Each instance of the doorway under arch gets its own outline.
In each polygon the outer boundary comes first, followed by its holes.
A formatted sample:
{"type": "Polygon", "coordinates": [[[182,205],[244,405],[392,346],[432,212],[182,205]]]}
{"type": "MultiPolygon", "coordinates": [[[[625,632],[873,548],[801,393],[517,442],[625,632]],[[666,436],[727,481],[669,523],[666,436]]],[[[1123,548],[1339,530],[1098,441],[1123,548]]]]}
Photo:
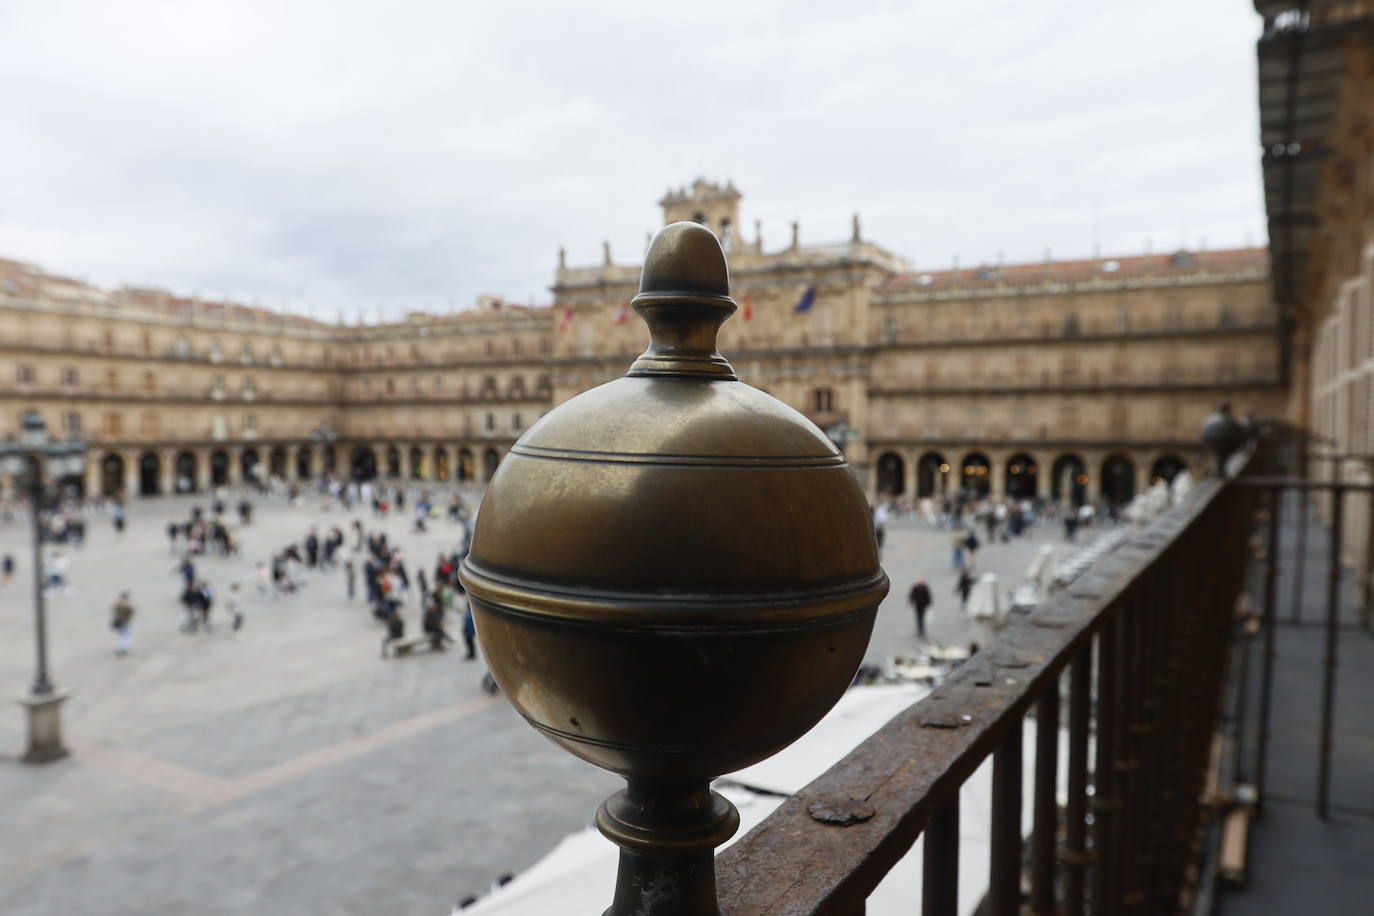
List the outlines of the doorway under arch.
{"type": "Polygon", "coordinates": [[[211,454],[211,483],[215,486],[222,486],[228,483],[230,461],[228,454],[223,450],[217,450],[211,454]]]}
{"type": "Polygon", "coordinates": [[[436,446],[434,450],[433,457],[434,476],[436,480],[443,481],[447,481],[450,477],[451,473],[449,452],[447,448],[443,446],[436,446]]]}
{"type": "Polygon", "coordinates": [[[116,497],[123,495],[124,483],[125,463],[123,457],[116,453],[107,453],[101,461],[101,495],[107,497],[116,497]]]}
{"type": "Polygon", "coordinates": [[[917,496],[922,498],[942,496],[947,492],[950,467],[941,454],[927,451],[917,462],[917,496]]]}
{"type": "Polygon", "coordinates": [[[409,476],[413,479],[422,479],[424,472],[424,452],[420,447],[415,446],[410,449],[409,456],[409,476]]]}
{"type": "Polygon", "coordinates": [[[463,447],[458,451],[457,476],[459,481],[468,481],[475,479],[475,467],[474,456],[471,450],[467,447],[463,447]]]}
{"type": "Polygon", "coordinates": [[[877,461],[877,484],[876,488],[878,493],[894,497],[902,495],[905,490],[905,468],[903,459],[897,453],[889,451],[881,454],[877,461]]]}
{"type": "Polygon", "coordinates": [[[1038,494],[1039,467],[1034,457],[1027,453],[1021,452],[1013,455],[1007,461],[1005,477],[1005,494],[1015,499],[1034,499],[1038,494]]]}
{"type": "Polygon", "coordinates": [[[1125,505],[1135,496],[1135,465],[1129,457],[1121,454],[1112,454],[1105,459],[1102,466],[1101,495],[1109,505],[1125,505]]]}
{"type": "Polygon", "coordinates": [[[268,463],[269,461],[269,472],[271,476],[282,479],[287,479],[287,471],[288,457],[285,448],[281,446],[275,446],[270,449],[268,463]]]}
{"type": "Polygon", "coordinates": [[[498,453],[495,448],[489,448],[484,451],[483,458],[483,481],[490,481],[496,472],[500,462],[500,458],[498,453]]]}
{"type": "Polygon", "coordinates": [[[308,446],[301,446],[298,450],[296,458],[296,475],[298,480],[307,480],[311,479],[313,471],[313,450],[308,446]]]}
{"type": "Polygon", "coordinates": [[[401,467],[400,450],[395,446],[389,446],[386,453],[387,477],[394,479],[401,477],[401,467]]]}
{"type": "Polygon", "coordinates": [[[375,452],[370,446],[358,445],[353,448],[350,460],[350,476],[355,480],[360,482],[373,480],[377,475],[377,465],[375,452]]]}
{"type": "Polygon", "coordinates": [[[1058,457],[1053,464],[1051,476],[1051,497],[1057,501],[1067,501],[1070,506],[1079,507],[1087,501],[1087,483],[1086,466],[1081,458],[1074,454],[1065,454],[1058,457]]]}
{"type": "Polygon", "coordinates": [[[250,486],[258,483],[261,472],[259,457],[256,449],[248,448],[243,451],[240,460],[241,479],[244,484],[250,486]]]}
{"type": "Polygon", "coordinates": [[[141,454],[139,461],[139,495],[144,497],[160,495],[161,489],[161,460],[157,454],[151,451],[141,454]]]}
{"type": "Polygon", "coordinates": [[[174,488],[177,493],[190,493],[196,491],[198,484],[198,462],[193,452],[183,451],[176,456],[175,463],[175,477],[174,488]]]}
{"type": "Polygon", "coordinates": [[[1177,475],[1187,469],[1187,464],[1182,458],[1172,454],[1166,454],[1157,459],[1151,467],[1151,484],[1160,479],[1166,483],[1171,483],[1177,475]]]}
{"type": "Polygon", "coordinates": [[[991,466],[987,456],[980,452],[973,452],[964,456],[960,467],[961,481],[961,489],[965,492],[979,498],[984,498],[990,493],[991,471],[991,466]]]}

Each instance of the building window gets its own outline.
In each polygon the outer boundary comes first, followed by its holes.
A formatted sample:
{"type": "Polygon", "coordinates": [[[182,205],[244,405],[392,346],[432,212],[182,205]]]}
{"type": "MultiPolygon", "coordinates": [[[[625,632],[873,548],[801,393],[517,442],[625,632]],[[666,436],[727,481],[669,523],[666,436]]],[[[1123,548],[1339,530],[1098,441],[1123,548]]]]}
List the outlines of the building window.
{"type": "Polygon", "coordinates": [[[270,359],[272,365],[277,366],[282,365],[282,352],[279,344],[273,344],[271,348],[270,359]]]}
{"type": "Polygon", "coordinates": [[[511,350],[513,355],[519,355],[521,351],[521,344],[519,338],[511,340],[511,350]]]}
{"type": "Polygon", "coordinates": [[[492,341],[488,340],[484,344],[484,351],[486,356],[492,356],[494,352],[494,346],[492,341]]]}
{"type": "Polygon", "coordinates": [[[34,371],[31,365],[21,365],[17,367],[17,379],[20,384],[32,384],[34,379],[34,371]]]}
{"type": "Polygon", "coordinates": [[[520,412],[512,413],[511,425],[512,431],[519,431],[522,427],[522,418],[520,412]]]}
{"type": "Polygon", "coordinates": [[[255,438],[257,433],[256,418],[254,414],[249,413],[242,416],[242,430],[245,438],[255,438]]]}
{"type": "Polygon", "coordinates": [[[179,336],[174,343],[174,355],[178,358],[189,358],[191,350],[189,340],[183,336],[179,336]]]}
{"type": "Polygon", "coordinates": [[[819,388],[812,391],[812,405],[815,412],[822,413],[833,411],[833,390],[829,388],[819,388]]]}
{"type": "Polygon", "coordinates": [[[256,396],[256,388],[254,378],[250,376],[244,378],[242,384],[242,395],[245,400],[253,400],[256,396]]]}
{"type": "Polygon", "coordinates": [[[78,373],[76,369],[72,367],[67,367],[62,370],[61,378],[63,386],[68,387],[76,387],[78,384],[78,373]]]}
{"type": "Polygon", "coordinates": [[[103,346],[106,351],[113,351],[115,344],[113,332],[109,330],[105,330],[102,335],[102,342],[103,346]]]}
{"type": "Polygon", "coordinates": [[[114,392],[118,392],[120,387],[119,380],[119,376],[117,370],[109,368],[106,372],[105,381],[107,391],[114,392]]]}
{"type": "Polygon", "coordinates": [[[153,347],[152,338],[149,332],[146,331],[141,334],[141,343],[144,354],[151,354],[153,351],[153,347]]]}
{"type": "Polygon", "coordinates": [[[117,437],[122,435],[122,419],[120,414],[116,412],[110,412],[105,414],[104,423],[104,430],[106,435],[110,437],[117,437]]]}
{"type": "Polygon", "coordinates": [[[1078,336],[1080,332],[1079,319],[1076,313],[1071,313],[1065,317],[1063,332],[1065,337],[1074,337],[1078,336]]]}
{"type": "Polygon", "coordinates": [[[144,389],[146,393],[151,394],[156,393],[157,388],[156,381],[156,374],[151,371],[145,371],[143,377],[144,389]]]}
{"type": "Polygon", "coordinates": [[[539,376],[536,383],[536,391],[542,394],[547,394],[550,388],[550,382],[548,376],[539,376]]]}
{"type": "Polygon", "coordinates": [[[64,432],[70,437],[80,436],[82,427],[80,412],[69,412],[64,415],[63,426],[64,432]]]}
{"type": "Polygon", "coordinates": [[[394,395],[396,390],[395,379],[391,378],[387,378],[386,381],[385,390],[388,395],[394,395]]]}
{"type": "Polygon", "coordinates": [[[242,345],[241,350],[241,360],[243,364],[252,364],[254,357],[252,346],[250,342],[245,341],[242,345]]]}
{"type": "Polygon", "coordinates": [[[490,432],[495,430],[496,425],[494,413],[486,413],[485,418],[485,429],[490,432]]]}
{"type": "Polygon", "coordinates": [[[215,399],[222,399],[225,394],[225,377],[216,375],[212,378],[211,397],[215,399]]]}
{"type": "Polygon", "coordinates": [[[890,343],[896,341],[898,334],[898,321],[894,318],[890,317],[884,320],[884,332],[885,340],[890,343]]]}
{"type": "Polygon", "coordinates": [[[214,440],[221,441],[228,439],[228,425],[227,418],[223,415],[215,415],[212,419],[212,426],[211,435],[214,440]]]}
{"type": "Polygon", "coordinates": [[[223,359],[222,345],[219,339],[212,340],[210,354],[210,360],[217,362],[223,359]]]}
{"type": "Polygon", "coordinates": [[[153,412],[143,412],[140,416],[140,433],[146,437],[150,437],[157,436],[159,432],[159,418],[157,414],[153,412]]]}
{"type": "Polygon", "coordinates": [[[522,398],[524,395],[524,385],[522,376],[517,375],[512,378],[509,387],[509,393],[512,398],[522,398]]]}
{"type": "Polygon", "coordinates": [[[419,395],[421,386],[418,377],[411,377],[411,393],[419,395]]]}
{"type": "Polygon", "coordinates": [[[493,398],[497,396],[497,384],[494,376],[486,376],[484,378],[480,396],[484,398],[493,398]]]}

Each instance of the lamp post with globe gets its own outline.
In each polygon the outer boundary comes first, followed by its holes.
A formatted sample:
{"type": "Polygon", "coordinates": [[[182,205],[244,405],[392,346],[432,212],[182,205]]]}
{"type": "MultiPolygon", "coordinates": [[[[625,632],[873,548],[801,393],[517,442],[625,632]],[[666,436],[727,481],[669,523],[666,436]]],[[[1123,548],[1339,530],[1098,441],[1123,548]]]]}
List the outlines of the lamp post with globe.
{"type": "Polygon", "coordinates": [[[62,758],[68,753],[62,741],[60,722],[60,707],[67,697],[56,689],[49,675],[42,553],[42,512],[51,495],[55,500],[62,478],[81,475],[85,466],[85,445],[79,440],[56,441],[48,436],[45,421],[37,411],[29,410],[23,417],[19,441],[0,442],[0,472],[10,477],[29,497],[32,519],[35,616],[35,641],[36,667],[34,680],[29,692],[18,701],[26,708],[29,746],[22,760],[31,763],[43,763],[62,758]],[[53,480],[55,485],[50,493],[45,486],[45,477],[53,480]]]}

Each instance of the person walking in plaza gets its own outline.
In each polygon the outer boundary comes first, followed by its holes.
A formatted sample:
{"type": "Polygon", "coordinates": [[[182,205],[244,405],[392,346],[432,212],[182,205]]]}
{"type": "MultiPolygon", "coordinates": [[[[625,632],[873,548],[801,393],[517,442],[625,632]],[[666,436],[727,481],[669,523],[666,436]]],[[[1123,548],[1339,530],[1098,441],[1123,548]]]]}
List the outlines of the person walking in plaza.
{"type": "Polygon", "coordinates": [[[345,561],[344,567],[346,582],[346,592],[347,600],[351,602],[355,599],[356,585],[356,568],[353,560],[350,558],[345,561]]]}
{"type": "Polygon", "coordinates": [[[125,509],[121,501],[115,501],[112,508],[112,518],[114,529],[117,534],[121,533],[125,530],[126,520],[125,509]]]}
{"type": "Polygon", "coordinates": [[[880,556],[885,540],[886,527],[890,517],[890,509],[886,501],[881,501],[873,508],[872,517],[876,542],[880,556]]]}
{"type": "Polygon", "coordinates": [[[918,578],[909,593],[909,602],[914,610],[917,634],[920,639],[925,640],[926,636],[925,621],[926,613],[933,601],[930,589],[924,579],[918,578]]]}
{"type": "Polygon", "coordinates": [[[177,541],[180,534],[182,526],[176,522],[174,521],[168,523],[166,530],[169,542],[169,552],[175,556],[177,549],[177,541]]]}
{"type": "Polygon", "coordinates": [[[231,616],[231,630],[236,636],[241,631],[244,621],[244,615],[241,610],[240,591],[240,586],[238,582],[233,582],[230,586],[225,605],[226,612],[231,616]]]}
{"type": "Polygon", "coordinates": [[[466,652],[463,660],[472,660],[476,659],[475,624],[468,597],[461,585],[457,585],[454,590],[454,601],[453,606],[456,614],[461,614],[463,619],[463,636],[466,652]]]}
{"type": "Polygon", "coordinates": [[[118,633],[115,654],[119,656],[127,655],[131,647],[135,611],[130,599],[129,593],[126,591],[121,593],[113,609],[111,627],[118,633]]]}
{"type": "Polygon", "coordinates": [[[960,596],[962,608],[966,608],[971,590],[975,581],[967,566],[960,570],[960,576],[954,590],[956,594],[960,596]]]}
{"type": "Polygon", "coordinates": [[[0,561],[0,587],[8,588],[12,585],[15,568],[15,561],[13,555],[9,553],[5,553],[0,561]]]}

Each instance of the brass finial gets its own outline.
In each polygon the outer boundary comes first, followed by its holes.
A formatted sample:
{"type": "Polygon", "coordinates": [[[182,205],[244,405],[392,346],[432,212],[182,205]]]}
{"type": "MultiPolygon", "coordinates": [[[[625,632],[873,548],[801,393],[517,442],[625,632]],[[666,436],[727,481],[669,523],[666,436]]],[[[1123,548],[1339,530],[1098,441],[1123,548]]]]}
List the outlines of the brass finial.
{"type": "Polygon", "coordinates": [[[636,360],[627,374],[632,377],[653,376],[682,376],[734,381],[737,377],[728,361],[717,351],[716,337],[720,326],[738,307],[729,295],[728,267],[720,243],[708,228],[688,220],[668,225],[657,234],[646,253],[639,292],[632,301],[632,306],[650,327],[650,347],[636,360]]]}

